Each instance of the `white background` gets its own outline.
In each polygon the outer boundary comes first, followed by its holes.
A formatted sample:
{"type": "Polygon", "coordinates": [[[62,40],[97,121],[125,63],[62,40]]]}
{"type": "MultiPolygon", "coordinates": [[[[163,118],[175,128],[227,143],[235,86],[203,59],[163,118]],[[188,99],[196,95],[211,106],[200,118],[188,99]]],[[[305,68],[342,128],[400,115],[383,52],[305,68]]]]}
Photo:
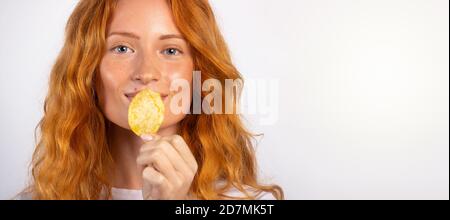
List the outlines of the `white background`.
{"type": "MultiPolygon", "coordinates": [[[[257,147],[261,173],[264,180],[278,183],[284,188],[287,199],[449,199],[449,0],[223,0],[211,0],[236,64],[246,78],[279,78],[279,118],[274,125],[259,125],[257,116],[248,117],[252,131],[266,134],[257,147]]],[[[34,146],[34,129],[42,115],[43,101],[46,93],[48,74],[62,44],[64,25],[77,0],[0,0],[0,192],[0,199],[9,199],[24,186],[27,180],[28,166],[34,146]]]]}

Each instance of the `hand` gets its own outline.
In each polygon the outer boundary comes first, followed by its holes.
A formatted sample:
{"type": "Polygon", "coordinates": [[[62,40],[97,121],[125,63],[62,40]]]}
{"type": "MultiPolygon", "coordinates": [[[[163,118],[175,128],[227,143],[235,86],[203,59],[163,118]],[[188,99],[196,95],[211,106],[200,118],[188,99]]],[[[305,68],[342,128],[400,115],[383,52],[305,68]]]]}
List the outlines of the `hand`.
{"type": "Polygon", "coordinates": [[[188,193],[198,167],[196,160],[189,148],[182,137],[178,135],[175,135],[166,137],[154,136],[143,136],[144,140],[151,138],[141,148],[139,156],[137,158],[138,165],[144,166],[143,173],[143,198],[146,200],[152,200],[156,199],[165,200],[173,199],[177,200],[186,199],[190,199],[188,193]]]}

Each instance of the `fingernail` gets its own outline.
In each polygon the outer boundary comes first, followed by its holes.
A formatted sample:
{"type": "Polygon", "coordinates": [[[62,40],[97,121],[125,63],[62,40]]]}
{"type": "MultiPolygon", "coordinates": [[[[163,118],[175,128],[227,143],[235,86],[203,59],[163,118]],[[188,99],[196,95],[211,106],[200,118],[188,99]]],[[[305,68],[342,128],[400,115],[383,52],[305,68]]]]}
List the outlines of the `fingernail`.
{"type": "Polygon", "coordinates": [[[154,139],[152,135],[145,134],[140,137],[145,141],[150,141],[154,139]]]}

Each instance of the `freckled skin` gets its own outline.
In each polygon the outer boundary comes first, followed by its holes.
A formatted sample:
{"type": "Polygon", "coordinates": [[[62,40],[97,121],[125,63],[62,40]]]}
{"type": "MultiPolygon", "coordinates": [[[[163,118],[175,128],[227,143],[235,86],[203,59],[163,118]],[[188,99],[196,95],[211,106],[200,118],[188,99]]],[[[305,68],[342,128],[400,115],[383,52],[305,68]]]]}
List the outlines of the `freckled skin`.
{"type": "MultiPolygon", "coordinates": [[[[170,86],[174,80],[183,79],[192,84],[193,60],[188,44],[182,37],[173,20],[170,8],[165,0],[119,0],[108,29],[106,50],[100,65],[100,82],[96,85],[102,110],[106,118],[114,124],[109,131],[109,135],[112,152],[116,165],[113,171],[113,185],[125,188],[142,188],[143,199],[190,199],[189,190],[198,168],[196,160],[183,138],[177,134],[178,123],[186,116],[182,113],[173,114],[170,108],[171,95],[170,86]],[[128,110],[133,94],[148,88],[162,95],[164,106],[164,120],[157,134],[150,138],[142,136],[138,136],[131,132],[128,122],[128,110]]],[[[191,90],[185,90],[187,97],[192,98],[191,90]]]]}
{"type": "MultiPolygon", "coordinates": [[[[108,29],[106,51],[100,65],[100,73],[101,83],[98,88],[103,112],[110,121],[123,128],[130,129],[127,120],[129,102],[123,94],[145,88],[149,88],[159,93],[170,93],[170,83],[176,79],[186,79],[191,85],[192,81],[193,61],[190,49],[186,41],[181,39],[175,38],[160,40],[161,35],[172,34],[181,35],[174,22],[169,8],[165,1],[157,0],[146,1],[140,0],[120,0],[108,29]],[[138,39],[120,35],[109,35],[115,32],[132,32],[140,38],[138,39]],[[183,51],[178,55],[167,55],[162,53],[169,48],[175,48],[183,51]],[[122,49],[113,49],[118,46],[127,46],[128,51],[122,49]]],[[[169,109],[170,105],[170,97],[164,101],[166,111],[161,129],[175,125],[186,116],[182,113],[174,115],[169,109]]]]}

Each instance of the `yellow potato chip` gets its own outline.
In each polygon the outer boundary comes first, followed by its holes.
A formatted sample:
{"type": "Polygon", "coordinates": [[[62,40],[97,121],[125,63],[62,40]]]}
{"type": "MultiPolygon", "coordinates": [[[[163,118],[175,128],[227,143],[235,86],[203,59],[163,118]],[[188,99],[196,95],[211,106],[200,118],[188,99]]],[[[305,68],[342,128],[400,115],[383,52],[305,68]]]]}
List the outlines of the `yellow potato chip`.
{"type": "Polygon", "coordinates": [[[159,93],[154,92],[149,89],[145,89],[140,92],[134,97],[129,106],[128,113],[128,122],[131,129],[136,135],[140,136],[146,134],[156,134],[161,125],[163,121],[164,115],[164,104],[159,93]]]}

